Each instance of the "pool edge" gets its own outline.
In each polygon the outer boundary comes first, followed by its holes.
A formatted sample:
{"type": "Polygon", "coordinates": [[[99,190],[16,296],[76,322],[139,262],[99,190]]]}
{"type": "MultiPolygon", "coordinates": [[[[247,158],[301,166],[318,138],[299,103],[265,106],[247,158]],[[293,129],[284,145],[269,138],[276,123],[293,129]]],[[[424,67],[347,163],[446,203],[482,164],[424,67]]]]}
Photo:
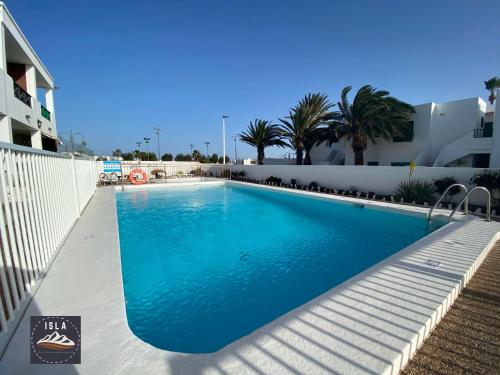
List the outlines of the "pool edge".
{"type": "MultiPolygon", "coordinates": [[[[263,373],[281,373],[288,367],[310,373],[325,373],[330,371],[364,373],[397,373],[407,362],[436,325],[477,269],[499,236],[500,224],[474,219],[454,223],[409,246],[305,304],[291,311],[212,354],[187,354],[170,352],[155,348],[134,336],[127,325],[123,293],[116,209],[111,213],[104,202],[114,196],[114,189],[99,189],[100,193],[93,198],[90,207],[84,214],[87,218],[78,222],[55,263],[51,274],[47,276],[32,304],[36,305],[45,313],[67,315],[83,310],[82,321],[98,320],[98,330],[89,325],[82,327],[87,338],[83,343],[82,365],[77,368],[83,372],[133,373],[140,370],[146,373],[196,374],[221,370],[228,373],[249,373],[256,368],[263,373]],[[305,338],[291,332],[304,325],[303,321],[314,322],[319,326],[324,325],[327,314],[325,306],[333,306],[335,296],[345,292],[356,293],[355,286],[382,270],[400,261],[422,267],[418,262],[419,250],[445,262],[454,262],[465,257],[470,261],[460,269],[461,279],[449,285],[449,291],[422,323],[407,345],[401,345],[400,355],[388,353],[383,347],[346,348],[346,333],[332,326],[331,334],[337,336],[338,344],[331,346],[336,353],[326,353],[321,344],[333,340],[314,328],[302,330],[305,338]],[[55,300],[51,296],[62,276],[70,272],[79,272],[77,261],[83,258],[97,262],[106,261],[110,272],[96,272],[91,283],[68,285],[60,299],[55,300]],[[89,254],[80,254],[76,258],[77,246],[75,236],[80,236],[86,232],[85,225],[95,220],[101,220],[92,229],[104,243],[97,244],[95,249],[86,249],[89,254]],[[110,297],[107,306],[88,306],[88,301],[75,301],[72,307],[65,304],[69,297],[83,294],[93,295],[95,301],[110,297]],[[452,253],[444,253],[446,249],[455,249],[455,261],[452,253]],[[319,313],[325,315],[316,321],[313,317],[319,313]],[[111,335],[106,340],[102,338],[103,331],[111,335]],[[363,367],[356,367],[356,362],[363,362],[363,367]],[[62,273],[64,265],[70,269],[62,273]],[[107,312],[98,316],[97,312],[107,312]]],[[[28,350],[23,346],[29,317],[34,312],[31,305],[0,365],[1,373],[63,373],[51,367],[29,365],[28,350]]],[[[406,301],[422,302],[423,295],[410,296],[403,287],[400,291],[406,301]]],[[[355,346],[360,342],[359,327],[353,324],[352,341],[355,346]]],[[[337,310],[337,314],[344,314],[343,310],[337,310]]]]}

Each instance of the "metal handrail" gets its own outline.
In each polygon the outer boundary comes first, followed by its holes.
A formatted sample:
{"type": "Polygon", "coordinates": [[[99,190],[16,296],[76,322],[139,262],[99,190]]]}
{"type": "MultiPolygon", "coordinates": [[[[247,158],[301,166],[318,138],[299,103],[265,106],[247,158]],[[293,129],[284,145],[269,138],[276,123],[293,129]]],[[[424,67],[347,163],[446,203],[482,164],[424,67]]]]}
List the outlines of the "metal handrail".
{"type": "MultiPolygon", "coordinates": [[[[450,221],[452,217],[457,210],[464,201],[466,202],[466,211],[468,208],[468,197],[473,191],[478,190],[484,191],[487,193],[488,201],[487,199],[486,215],[487,221],[491,221],[491,195],[489,191],[489,190],[484,187],[478,186],[479,187],[475,187],[469,191],[468,191],[466,195],[462,200],[455,208],[450,215],[448,219],[448,221],[450,221]]],[[[467,210],[466,213],[467,215],[467,210]]]]}
{"type": "MultiPolygon", "coordinates": [[[[465,191],[465,195],[464,200],[466,200],[464,211],[466,215],[468,212],[468,189],[462,184],[453,184],[448,187],[429,211],[428,216],[427,214],[427,219],[430,220],[432,215],[433,210],[437,207],[448,193],[453,187],[459,187],[465,191]]],[[[456,208],[460,207],[460,206],[463,202],[461,204],[456,207],[456,208]]]]}

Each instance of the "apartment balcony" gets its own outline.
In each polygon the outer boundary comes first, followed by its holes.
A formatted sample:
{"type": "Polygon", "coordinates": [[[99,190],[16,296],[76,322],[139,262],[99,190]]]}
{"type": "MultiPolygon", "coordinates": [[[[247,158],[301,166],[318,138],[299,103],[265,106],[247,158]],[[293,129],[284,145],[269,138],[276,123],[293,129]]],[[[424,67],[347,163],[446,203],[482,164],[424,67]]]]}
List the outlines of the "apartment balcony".
{"type": "Polygon", "coordinates": [[[57,134],[54,114],[45,107],[45,103],[42,104],[36,97],[32,96],[15,82],[10,75],[5,72],[4,70],[0,69],[0,86],[4,85],[5,89],[0,90],[0,115],[7,115],[17,122],[22,124],[26,129],[39,130],[47,136],[55,138],[57,134]]]}
{"type": "Polygon", "coordinates": [[[51,112],[41,104],[40,106],[41,108],[41,113],[42,117],[43,117],[49,121],[51,121],[51,112]]]}
{"type": "Polygon", "coordinates": [[[485,123],[483,128],[474,129],[473,136],[473,138],[491,138],[493,134],[493,122],[488,122],[486,123],[485,123]]]}

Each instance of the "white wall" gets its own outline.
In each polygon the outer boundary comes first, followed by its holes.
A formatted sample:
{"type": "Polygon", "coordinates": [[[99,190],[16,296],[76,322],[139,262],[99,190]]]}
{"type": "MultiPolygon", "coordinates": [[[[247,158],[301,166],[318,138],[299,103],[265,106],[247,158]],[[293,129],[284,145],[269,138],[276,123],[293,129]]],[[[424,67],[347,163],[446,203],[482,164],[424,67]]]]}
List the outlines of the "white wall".
{"type": "Polygon", "coordinates": [[[497,97],[496,104],[493,126],[492,149],[490,160],[490,166],[500,167],[500,98],[498,98],[500,95],[500,90],[496,90],[497,97]]]}
{"type": "Polygon", "coordinates": [[[432,146],[431,153],[432,160],[436,159],[443,146],[457,139],[462,137],[480,126],[481,113],[480,108],[484,105],[484,101],[478,98],[472,98],[463,100],[437,104],[433,111],[430,136],[430,141],[432,146]]]}
{"type": "MultiPolygon", "coordinates": [[[[202,165],[198,162],[194,162],[156,161],[149,161],[151,162],[143,161],[140,162],[136,161],[121,161],[123,173],[126,175],[133,169],[138,168],[143,169],[149,176],[154,169],[166,169],[170,170],[178,168],[179,170],[194,169],[198,168],[202,165]]],[[[104,170],[102,161],[98,161],[96,165],[96,175],[98,179],[103,170],[104,170]]]]}
{"type": "MultiPolygon", "coordinates": [[[[289,183],[291,179],[296,179],[298,184],[306,185],[313,181],[324,187],[344,190],[354,187],[360,191],[386,195],[393,194],[396,187],[401,181],[409,179],[409,167],[359,166],[326,166],[316,165],[306,166],[288,165],[272,166],[261,165],[263,166],[233,166],[233,170],[244,170],[246,178],[264,180],[270,176],[281,177],[284,183],[289,183]]],[[[469,180],[473,175],[482,171],[484,169],[470,168],[454,168],[417,166],[412,178],[424,179],[430,182],[434,179],[445,177],[455,177],[459,183],[469,186],[469,180]]]]}

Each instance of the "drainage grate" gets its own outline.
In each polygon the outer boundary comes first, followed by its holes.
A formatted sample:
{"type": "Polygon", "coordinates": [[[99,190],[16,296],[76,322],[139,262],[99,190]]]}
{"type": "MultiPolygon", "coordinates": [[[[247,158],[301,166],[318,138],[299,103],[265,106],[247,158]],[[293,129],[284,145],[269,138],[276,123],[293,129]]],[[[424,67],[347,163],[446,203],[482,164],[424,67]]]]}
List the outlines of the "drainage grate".
{"type": "Polygon", "coordinates": [[[441,262],[436,260],[431,259],[427,259],[424,263],[429,266],[433,268],[438,268],[441,264],[441,262]]]}

